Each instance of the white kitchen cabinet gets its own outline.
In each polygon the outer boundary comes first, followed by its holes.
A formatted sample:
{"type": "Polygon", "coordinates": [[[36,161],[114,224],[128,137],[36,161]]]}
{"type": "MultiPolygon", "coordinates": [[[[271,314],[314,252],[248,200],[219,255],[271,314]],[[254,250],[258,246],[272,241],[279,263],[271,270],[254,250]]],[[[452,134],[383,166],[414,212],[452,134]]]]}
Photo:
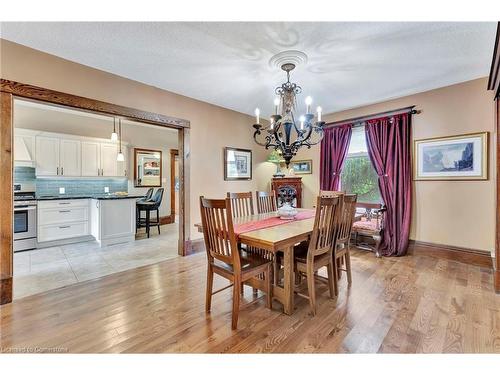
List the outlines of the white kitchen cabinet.
{"type": "Polygon", "coordinates": [[[104,199],[102,200],[92,199],[90,205],[91,229],[91,233],[99,243],[101,247],[107,246],[113,244],[131,242],[135,241],[136,198],[122,198],[120,199],[104,199]]]}
{"type": "Polygon", "coordinates": [[[14,149],[15,155],[15,160],[19,161],[17,165],[36,166],[36,175],[42,177],[49,177],[53,176],[66,177],[128,177],[128,150],[126,144],[122,144],[122,150],[126,160],[122,162],[117,161],[119,145],[106,139],[92,138],[45,132],[38,132],[26,129],[19,129],[19,134],[14,137],[15,145],[14,149]]]}
{"type": "Polygon", "coordinates": [[[101,142],[82,141],[81,148],[81,162],[82,166],[81,175],[84,176],[100,176],[101,164],[101,142]]]}
{"type": "Polygon", "coordinates": [[[101,151],[101,176],[106,176],[113,177],[118,176],[118,161],[117,163],[118,148],[116,144],[109,143],[101,143],[100,149],[101,151]]]}
{"type": "Polygon", "coordinates": [[[128,169],[128,148],[122,144],[122,151],[124,155],[124,161],[120,162],[121,161],[117,161],[117,176],[122,177],[127,177],[129,172],[128,169]]]}
{"type": "Polygon", "coordinates": [[[59,175],[59,162],[60,154],[59,149],[60,143],[60,139],[55,137],[37,136],[36,139],[36,176],[55,176],[59,175]]]}
{"type": "Polygon", "coordinates": [[[44,242],[71,239],[87,239],[90,233],[89,212],[89,199],[67,199],[62,200],[38,201],[37,220],[38,225],[37,232],[38,241],[43,247],[44,242]]]}
{"type": "Polygon", "coordinates": [[[69,139],[60,139],[60,160],[59,164],[60,168],[59,174],[62,176],[74,177],[75,176],[81,176],[81,162],[82,158],[81,153],[81,141],[77,140],[69,139]]]}

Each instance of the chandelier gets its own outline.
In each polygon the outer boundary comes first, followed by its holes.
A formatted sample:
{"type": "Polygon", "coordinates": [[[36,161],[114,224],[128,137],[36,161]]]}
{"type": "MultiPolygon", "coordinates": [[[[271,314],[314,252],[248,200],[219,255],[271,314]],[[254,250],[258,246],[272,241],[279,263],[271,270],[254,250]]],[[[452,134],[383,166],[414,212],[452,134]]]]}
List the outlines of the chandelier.
{"type": "Polygon", "coordinates": [[[255,109],[256,122],[253,126],[255,130],[253,137],[256,143],[263,146],[267,149],[272,148],[280,152],[288,168],[291,160],[296,154],[301,147],[311,148],[311,146],[318,144],[323,137],[324,133],[323,127],[325,123],[321,120],[322,110],[320,106],[316,108],[317,115],[315,121],[315,116],[311,111],[312,98],[309,96],[305,98],[306,109],[305,114],[296,119],[297,105],[297,95],[301,93],[302,88],[294,83],[290,82],[290,72],[295,68],[295,64],[291,63],[285,63],[280,68],[287,73],[287,81],[275,89],[276,97],[274,101],[274,106],[275,112],[270,118],[270,123],[267,127],[260,124],[260,109],[255,109]]]}

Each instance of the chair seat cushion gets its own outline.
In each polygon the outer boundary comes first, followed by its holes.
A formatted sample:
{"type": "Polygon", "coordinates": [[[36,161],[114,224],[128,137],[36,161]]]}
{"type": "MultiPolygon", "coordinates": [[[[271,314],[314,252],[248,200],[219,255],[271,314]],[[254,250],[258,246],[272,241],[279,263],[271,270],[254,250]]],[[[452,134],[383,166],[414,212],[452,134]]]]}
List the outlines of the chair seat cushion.
{"type": "Polygon", "coordinates": [[[368,221],[366,218],[362,218],[362,220],[360,221],[354,222],[352,227],[354,232],[355,231],[363,231],[374,232],[379,232],[378,224],[377,220],[372,220],[368,221]]]}

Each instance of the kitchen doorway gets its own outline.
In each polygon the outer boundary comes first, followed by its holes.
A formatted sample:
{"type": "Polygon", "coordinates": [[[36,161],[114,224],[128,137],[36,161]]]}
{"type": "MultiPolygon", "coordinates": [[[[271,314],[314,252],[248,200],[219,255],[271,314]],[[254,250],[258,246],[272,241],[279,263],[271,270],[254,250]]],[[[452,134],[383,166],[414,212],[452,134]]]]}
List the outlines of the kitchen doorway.
{"type": "MultiPolygon", "coordinates": [[[[1,231],[9,234],[0,242],[1,284],[0,304],[12,302],[17,276],[46,267],[40,279],[31,280],[32,285],[42,284],[46,281],[47,290],[71,284],[73,279],[70,272],[52,278],[53,268],[67,262],[66,270],[71,271],[77,282],[88,280],[161,260],[162,248],[175,237],[175,243],[170,255],[185,255],[185,245],[190,241],[185,236],[189,213],[184,211],[186,186],[190,178],[182,178],[188,169],[187,160],[178,157],[178,200],[172,204],[181,208],[175,230],[166,230],[161,220],[157,235],[138,242],[134,233],[125,233],[134,240],[126,242],[130,251],[141,241],[141,247],[158,253],[144,260],[145,250],[136,251],[140,262],[135,264],[133,259],[122,259],[120,266],[112,267],[113,261],[120,257],[108,259],[107,264],[92,264],[92,259],[110,257],[112,252],[103,249],[115,251],[127,247],[110,238],[98,238],[105,230],[92,231],[94,218],[104,216],[105,207],[114,205],[113,201],[119,202],[132,201],[127,212],[127,205],[121,205],[121,213],[134,213],[128,227],[135,229],[135,199],[143,199],[144,193],[130,189],[133,168],[129,167],[132,159],[126,149],[127,140],[122,135],[129,133],[128,147],[146,146],[130,142],[140,137],[133,135],[133,127],[141,127],[140,134],[147,128],[152,134],[164,131],[175,134],[175,149],[180,150],[180,155],[186,155],[189,142],[188,121],[133,109],[13,82],[1,79],[2,116],[1,121],[2,133],[0,137],[0,163],[10,183],[3,184],[0,193],[1,214],[10,220],[1,220],[1,231]],[[21,228],[21,223],[14,225],[14,176],[18,174],[14,166],[15,159],[20,162],[19,178],[35,178],[31,183],[17,182],[19,198],[27,187],[38,198],[29,186],[37,186],[37,179],[46,191],[42,204],[38,205],[36,218],[37,240],[39,251],[28,254],[29,248],[14,254],[15,228],[21,228]],[[13,125],[23,117],[16,112],[16,104],[26,105],[33,112],[45,106],[50,108],[52,114],[67,116],[72,112],[78,112],[80,123],[73,127],[76,133],[69,132],[63,120],[59,129],[22,129],[18,133],[13,125]],[[103,190],[82,193],[78,190],[84,187],[103,190]],[[120,128],[118,140],[110,134],[117,132],[117,124],[120,128]],[[81,155],[94,155],[98,156],[83,160],[81,155]],[[78,263],[73,259],[78,255],[84,263],[78,263]],[[93,205],[97,207],[98,216],[92,213],[93,205]],[[90,130],[106,134],[89,134],[90,130]],[[62,209],[57,204],[67,205],[62,209]],[[73,234],[79,240],[74,242],[73,234]]],[[[113,224],[123,220],[124,215],[107,213],[113,224]]],[[[43,291],[35,288],[30,291],[23,291],[24,295],[34,294],[43,291]]],[[[166,189],[171,184],[165,177],[162,181],[166,189]]],[[[163,192],[163,199],[170,198],[170,192],[163,192]]],[[[111,221],[103,218],[99,225],[111,221]]],[[[47,121],[55,127],[58,122],[47,121]]],[[[151,139],[162,139],[154,134],[151,139]]],[[[38,127],[43,121],[37,121],[38,127]]]]}

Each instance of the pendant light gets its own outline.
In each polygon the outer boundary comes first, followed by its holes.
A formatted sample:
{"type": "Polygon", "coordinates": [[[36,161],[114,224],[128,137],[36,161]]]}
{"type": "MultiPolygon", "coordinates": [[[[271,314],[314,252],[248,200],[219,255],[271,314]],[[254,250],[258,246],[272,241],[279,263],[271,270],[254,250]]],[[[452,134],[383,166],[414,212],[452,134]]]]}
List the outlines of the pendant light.
{"type": "Polygon", "coordinates": [[[117,161],[122,162],[124,161],[124,155],[122,152],[121,144],[122,138],[121,121],[121,119],[119,119],[119,152],[117,156],[117,161]]]}
{"type": "Polygon", "coordinates": [[[118,139],[118,134],[116,132],[116,119],[117,118],[113,117],[113,131],[111,135],[111,141],[116,142],[118,139]]]}

